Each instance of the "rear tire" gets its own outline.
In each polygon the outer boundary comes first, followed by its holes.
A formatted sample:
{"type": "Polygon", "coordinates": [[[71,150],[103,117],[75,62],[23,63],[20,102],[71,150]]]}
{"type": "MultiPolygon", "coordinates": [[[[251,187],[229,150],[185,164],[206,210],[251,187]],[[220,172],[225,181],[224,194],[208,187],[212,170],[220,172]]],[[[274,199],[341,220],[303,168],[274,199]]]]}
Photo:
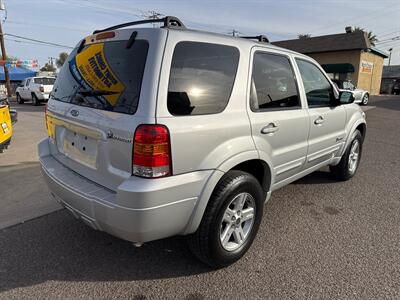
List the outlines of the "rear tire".
{"type": "Polygon", "coordinates": [[[40,105],[40,101],[36,95],[37,94],[32,93],[32,101],[33,105],[38,106],[40,105]]]}
{"type": "Polygon", "coordinates": [[[196,232],[187,237],[189,247],[194,255],[203,262],[214,268],[218,268],[230,265],[241,258],[247,251],[250,247],[257,233],[262,218],[265,195],[257,179],[249,173],[233,170],[225,174],[217,185],[212,194],[200,224],[196,232]]]}
{"type": "Polygon", "coordinates": [[[16,97],[18,104],[24,104],[24,101],[21,97],[19,93],[18,94],[17,92],[16,97]]]}
{"type": "Polygon", "coordinates": [[[354,176],[358,168],[361,159],[363,138],[359,130],[356,130],[353,134],[351,143],[350,143],[342,157],[338,165],[330,166],[330,170],[332,175],[338,180],[342,181],[346,181],[354,176]]]}

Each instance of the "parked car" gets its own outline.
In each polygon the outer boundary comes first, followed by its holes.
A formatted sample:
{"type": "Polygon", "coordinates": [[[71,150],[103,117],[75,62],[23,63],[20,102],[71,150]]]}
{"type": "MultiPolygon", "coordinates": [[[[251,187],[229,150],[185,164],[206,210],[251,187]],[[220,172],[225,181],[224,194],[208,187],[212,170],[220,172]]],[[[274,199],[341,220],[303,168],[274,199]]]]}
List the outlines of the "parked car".
{"type": "Polygon", "coordinates": [[[17,87],[16,92],[16,96],[18,104],[22,104],[26,101],[32,101],[33,105],[38,105],[42,102],[44,102],[48,100],[50,92],[52,91],[54,83],[56,79],[53,77],[30,77],[23,80],[21,84],[17,87]]]}
{"type": "Polygon", "coordinates": [[[273,191],[325,166],[329,166],[332,173],[338,180],[347,180],[354,176],[359,166],[366,129],[365,115],[358,105],[353,104],[353,94],[346,91],[339,92],[318,63],[310,57],[263,42],[240,38],[186,29],[177,18],[167,17],[163,19],[128,23],[129,26],[154,22],[164,22],[163,28],[125,28],[127,23],[95,32],[81,41],[69,56],[57,79],[47,106],[46,119],[49,137],[39,142],[38,151],[44,177],[55,199],[76,217],[95,229],[102,230],[139,246],[143,243],[176,235],[186,235],[190,248],[199,259],[214,267],[226,266],[241,258],[251,245],[259,228],[265,203],[273,191]]]}
{"type": "Polygon", "coordinates": [[[361,89],[356,88],[350,81],[338,80],[333,80],[333,81],[337,86],[339,89],[339,91],[343,90],[352,92],[352,93],[354,97],[354,103],[358,103],[362,105],[367,105],[369,101],[369,92],[361,89]]]}
{"type": "Polygon", "coordinates": [[[395,95],[400,95],[400,80],[398,79],[397,79],[394,84],[392,88],[392,94],[395,95]]]}
{"type": "Polygon", "coordinates": [[[4,93],[0,92],[0,154],[10,145],[13,133],[13,125],[17,120],[17,113],[15,110],[11,110],[10,107],[7,96],[4,93]]]}

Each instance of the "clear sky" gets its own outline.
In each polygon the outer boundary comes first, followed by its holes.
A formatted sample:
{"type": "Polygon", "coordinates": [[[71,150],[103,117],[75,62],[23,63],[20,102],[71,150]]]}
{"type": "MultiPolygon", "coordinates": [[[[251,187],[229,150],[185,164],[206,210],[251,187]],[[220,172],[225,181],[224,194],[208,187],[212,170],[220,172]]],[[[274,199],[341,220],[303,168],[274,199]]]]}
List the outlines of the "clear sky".
{"type": "MultiPolygon", "coordinates": [[[[148,0],[144,1],[122,0],[115,1],[109,0],[4,0],[8,13],[1,12],[4,32],[73,47],[84,36],[89,34],[94,30],[116,24],[143,18],[143,14],[150,10],[154,10],[165,15],[174,15],[180,18],[188,27],[222,33],[228,33],[234,29],[245,35],[256,34],[265,34],[272,41],[295,38],[299,34],[309,33],[313,36],[344,32],[344,27],[349,25],[362,27],[375,33],[381,42],[376,46],[384,51],[393,48],[391,64],[400,64],[400,0],[278,0],[272,1],[250,0],[245,1],[229,0],[200,1],[188,0],[148,0]],[[395,41],[389,40],[397,37],[395,41]]],[[[59,53],[70,49],[17,42],[17,38],[6,36],[7,54],[23,59],[39,59],[40,66],[45,64],[49,57],[57,57],[59,53]]]]}

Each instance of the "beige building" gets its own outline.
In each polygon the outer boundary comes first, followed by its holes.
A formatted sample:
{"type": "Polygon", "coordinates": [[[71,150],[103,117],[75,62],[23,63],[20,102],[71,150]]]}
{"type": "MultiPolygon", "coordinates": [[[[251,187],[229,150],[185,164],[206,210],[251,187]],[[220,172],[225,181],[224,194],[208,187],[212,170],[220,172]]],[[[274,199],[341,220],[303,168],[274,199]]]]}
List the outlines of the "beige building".
{"type": "Polygon", "coordinates": [[[293,50],[307,55],[319,62],[332,79],[349,80],[357,87],[369,91],[371,95],[375,95],[379,94],[382,75],[383,63],[384,59],[388,57],[384,52],[372,47],[365,33],[361,31],[349,32],[346,33],[281,41],[271,43],[277,46],[293,50]]]}

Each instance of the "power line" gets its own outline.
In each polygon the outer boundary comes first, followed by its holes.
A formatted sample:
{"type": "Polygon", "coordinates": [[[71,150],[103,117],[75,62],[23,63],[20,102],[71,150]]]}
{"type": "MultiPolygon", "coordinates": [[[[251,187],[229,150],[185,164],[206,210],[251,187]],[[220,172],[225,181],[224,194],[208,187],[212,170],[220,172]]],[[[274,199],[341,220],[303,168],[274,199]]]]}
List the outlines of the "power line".
{"type": "Polygon", "coordinates": [[[40,43],[33,42],[22,40],[13,39],[9,38],[5,38],[5,40],[12,42],[19,43],[19,44],[34,45],[41,46],[52,47],[65,49],[65,47],[62,47],[51,45],[40,43]]]}
{"type": "Polygon", "coordinates": [[[380,45],[390,43],[395,41],[399,41],[400,39],[400,35],[389,39],[379,41],[375,44],[380,45]]]}
{"type": "Polygon", "coordinates": [[[65,45],[49,42],[36,39],[25,37],[13,34],[7,33],[5,33],[4,36],[9,36],[17,38],[24,40],[35,42],[42,44],[54,46],[71,49],[73,49],[73,47],[65,45]]]}
{"type": "Polygon", "coordinates": [[[394,34],[400,32],[400,30],[395,30],[397,31],[394,31],[387,33],[389,31],[385,31],[384,30],[385,34],[375,34],[380,37],[380,38],[388,36],[392,34],[394,34]]]}
{"type": "Polygon", "coordinates": [[[387,7],[384,7],[386,8],[361,16],[361,17],[348,19],[342,20],[332,25],[332,24],[321,27],[316,29],[310,32],[313,34],[327,28],[333,27],[333,26],[338,24],[339,23],[346,23],[351,22],[354,24],[357,22],[366,18],[369,19],[369,20],[378,18],[385,14],[390,14],[399,10],[400,10],[400,7],[399,9],[395,9],[388,12],[387,7]],[[373,17],[369,17],[370,15],[374,15],[373,17]],[[377,12],[380,12],[380,14],[377,14],[377,12]]]}
{"type": "Polygon", "coordinates": [[[27,27],[35,26],[46,27],[50,28],[66,30],[70,31],[83,32],[88,32],[88,30],[85,30],[76,28],[66,27],[55,25],[44,24],[36,23],[29,23],[25,22],[13,21],[9,20],[8,22],[7,20],[7,24],[12,24],[21,25],[27,27]]]}

